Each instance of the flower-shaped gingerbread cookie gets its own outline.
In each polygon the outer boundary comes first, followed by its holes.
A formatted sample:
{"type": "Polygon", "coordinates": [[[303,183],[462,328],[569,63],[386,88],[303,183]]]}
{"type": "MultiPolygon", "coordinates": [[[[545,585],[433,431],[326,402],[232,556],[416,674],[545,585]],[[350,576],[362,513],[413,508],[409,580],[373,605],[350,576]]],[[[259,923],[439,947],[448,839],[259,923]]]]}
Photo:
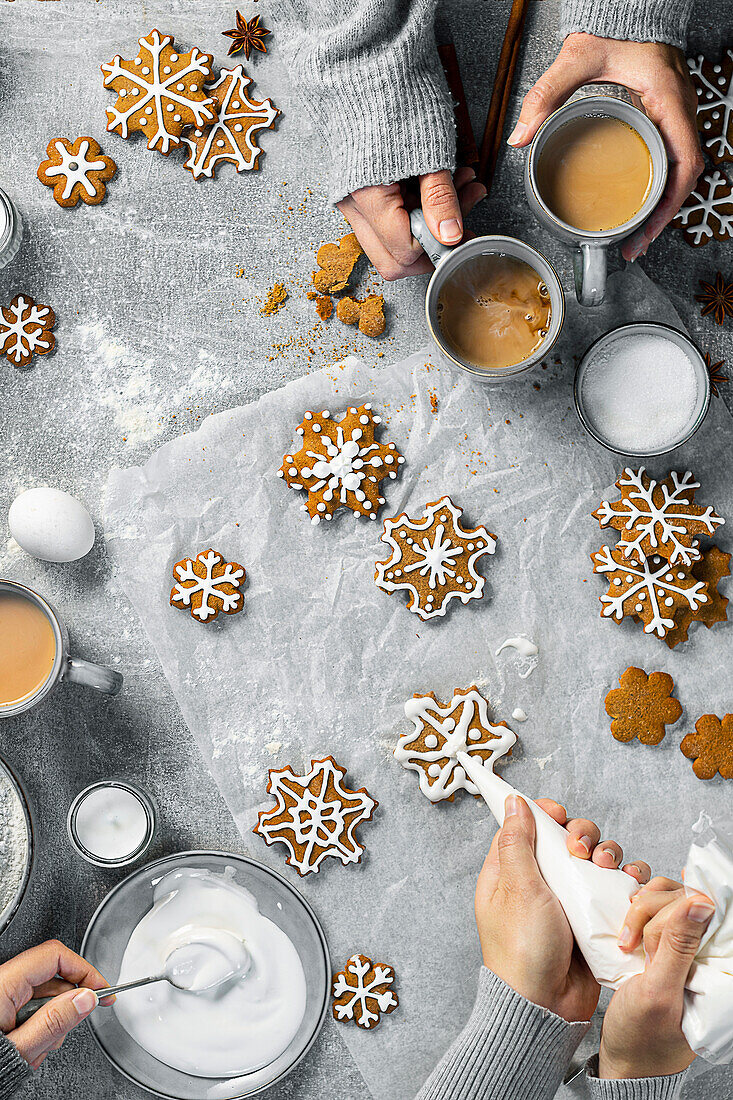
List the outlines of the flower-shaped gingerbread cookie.
{"type": "Polygon", "coordinates": [[[680,749],[686,757],[693,760],[693,771],[698,778],[707,780],[713,778],[718,773],[725,779],[733,779],[733,714],[726,714],[721,721],[715,714],[707,714],[699,718],[695,725],[696,732],[686,735],[681,744],[680,749]]]}
{"type": "Polygon", "coordinates": [[[682,705],[672,695],[674,684],[672,677],[665,673],[656,671],[648,675],[641,669],[633,666],[626,669],[619,679],[620,687],[609,691],[605,700],[605,708],[608,715],[612,717],[611,732],[615,739],[622,742],[629,742],[635,737],[645,745],[658,745],[665,736],[667,726],[678,721],[682,713],[682,705]]]}
{"type": "Polygon", "coordinates": [[[73,142],[65,138],[52,138],[47,145],[47,159],[41,163],[37,170],[38,179],[46,186],[53,188],[53,196],[58,205],[67,208],[74,207],[79,200],[88,205],[96,205],[102,202],[106,192],[106,184],[116,173],[116,163],[111,157],[103,155],[100,144],[90,136],[77,137],[73,142]]]}
{"type": "Polygon", "coordinates": [[[307,491],[307,501],[303,505],[314,524],[331,519],[339,507],[346,507],[358,514],[376,519],[378,509],[386,500],[380,493],[380,483],[385,479],[395,479],[404,460],[393,443],[381,444],[375,441],[375,431],[382,419],[373,414],[371,403],[356,407],[350,407],[341,421],[336,421],[327,409],[319,413],[307,412],[296,433],[303,438],[300,450],[286,455],[278,473],[292,489],[307,491]]]}
{"type": "Polygon", "coordinates": [[[391,548],[391,558],[376,564],[375,581],[378,587],[389,594],[400,591],[407,592],[407,608],[424,620],[445,615],[450,601],[457,598],[464,604],[482,596],[486,579],[477,572],[476,564],[483,555],[495,553],[497,538],[483,527],[464,529],[461,524],[463,510],[446,497],[425,506],[425,513],[415,521],[404,513],[385,522],[381,540],[391,548]]]}
{"type": "Polygon", "coordinates": [[[602,528],[611,526],[620,532],[619,546],[624,557],[638,563],[651,554],[657,554],[673,564],[688,566],[702,556],[696,541],[700,535],[712,535],[724,521],[711,506],[704,508],[694,503],[696,491],[700,486],[689,471],[682,474],[674,472],[658,483],[648,477],[643,467],[636,471],[626,468],[616,483],[621,495],[618,501],[610,502],[604,501],[593,514],[602,528]]]}
{"type": "Polygon", "coordinates": [[[440,704],[433,693],[416,695],[405,703],[405,716],[413,721],[414,729],[400,737],[393,756],[407,769],[417,772],[421,792],[433,803],[443,800],[454,801],[457,790],[463,789],[479,798],[480,793],[459,762],[457,754],[462,752],[492,765],[498,758],[511,752],[517,737],[504,722],[493,724],[489,719],[487,702],[474,686],[463,691],[456,690],[448,705],[440,704]]]}
{"type": "Polygon", "coordinates": [[[391,988],[395,978],[394,967],[384,964],[375,964],[367,955],[355,954],[348,959],[344,969],[334,975],[332,985],[333,1004],[332,1009],[334,1019],[341,1022],[354,1021],[359,1028],[372,1031],[380,1022],[382,1014],[391,1014],[398,1006],[399,1000],[391,988]]]}
{"type": "Polygon", "coordinates": [[[0,322],[0,354],[4,355],[17,367],[27,368],[34,356],[48,355],[55,348],[55,337],[52,330],[56,323],[55,313],[50,307],[37,303],[28,295],[18,294],[7,307],[2,307],[0,322]]]}
{"type": "Polygon", "coordinates": [[[354,836],[357,826],[372,817],[378,802],[364,789],[353,791],[344,785],[346,770],[338,765],[332,756],[311,761],[311,769],[306,775],[297,775],[288,767],[270,770],[267,790],[276,798],[276,805],[269,810],[261,811],[253,831],[261,836],[267,845],[282,843],[288,849],[287,863],[295,868],[301,876],[318,872],[321,864],[327,857],[334,857],[344,865],[360,861],[364,850],[354,836]]]}
{"type": "Polygon", "coordinates": [[[195,559],[187,558],[176,563],[172,569],[176,582],[170,593],[170,604],[183,610],[189,610],[193,618],[204,623],[215,620],[220,612],[227,614],[237,613],[244,605],[244,596],[241,590],[246,576],[245,568],[235,562],[226,562],[221,554],[210,548],[199,553],[195,559]]]}

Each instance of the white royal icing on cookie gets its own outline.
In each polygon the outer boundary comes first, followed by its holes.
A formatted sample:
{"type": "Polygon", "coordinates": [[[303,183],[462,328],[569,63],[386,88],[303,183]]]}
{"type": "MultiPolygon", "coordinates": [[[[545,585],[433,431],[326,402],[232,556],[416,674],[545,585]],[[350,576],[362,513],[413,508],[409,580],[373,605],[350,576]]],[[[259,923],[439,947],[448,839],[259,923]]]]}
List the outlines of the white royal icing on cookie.
{"type": "Polygon", "coordinates": [[[360,1027],[368,1029],[378,1022],[380,1012],[390,1012],[399,1005],[396,995],[389,990],[380,990],[381,986],[393,984],[396,976],[392,967],[374,963],[367,957],[357,954],[348,960],[343,972],[338,972],[334,979],[332,993],[334,999],[348,998],[341,1004],[334,1004],[334,1014],[339,1021],[355,1019],[360,1027]],[[373,969],[373,976],[367,980],[367,976],[373,969]],[[359,1014],[355,1017],[355,1011],[359,1007],[359,1014]]]}
{"type": "Polygon", "coordinates": [[[733,213],[730,208],[733,203],[733,189],[730,181],[720,170],[702,175],[675,218],[673,224],[682,227],[691,238],[694,246],[704,245],[717,234],[724,242],[733,238],[733,213]],[[691,217],[699,213],[702,219],[697,223],[691,225],[691,217]]]}
{"type": "Polygon", "coordinates": [[[200,608],[191,608],[191,614],[204,623],[210,616],[217,614],[218,608],[209,605],[210,598],[215,597],[223,603],[222,611],[230,612],[240,607],[244,598],[240,590],[230,594],[220,587],[227,583],[238,589],[244,576],[244,569],[235,568],[232,563],[225,563],[225,569],[221,575],[213,576],[213,569],[224,561],[223,556],[210,549],[206,554],[194,560],[188,559],[174,567],[174,575],[178,581],[171,594],[171,599],[176,603],[190,608],[193,595],[199,592],[203,594],[200,608]],[[199,562],[205,566],[206,574],[202,579],[194,570],[194,562],[199,562]],[[186,581],[192,581],[192,584],[185,584],[186,581]]]}
{"type": "Polygon", "coordinates": [[[50,177],[65,176],[66,180],[62,195],[62,200],[67,200],[71,195],[74,185],[78,183],[89,197],[94,197],[98,192],[98,188],[88,179],[88,173],[92,171],[102,171],[106,168],[105,160],[101,159],[89,160],[88,155],[90,144],[86,138],[81,141],[78,154],[71,152],[60,139],[55,139],[54,147],[61,159],[61,165],[44,168],[45,175],[50,177]]]}
{"type": "MultiPolygon", "coordinates": [[[[687,573],[673,570],[668,561],[657,555],[644,559],[641,564],[625,562],[619,565],[613,558],[610,548],[604,545],[597,554],[593,555],[594,571],[600,574],[620,573],[629,587],[619,595],[605,594],[601,596],[602,617],[614,617],[620,621],[624,616],[624,603],[636,596],[639,602],[635,606],[635,612],[640,615],[647,607],[651,608],[651,619],[644,626],[645,633],[655,633],[661,638],[675,626],[674,620],[665,610],[674,605],[673,593],[680,595],[693,612],[709,599],[704,591],[705,583],[700,581],[688,587],[681,587],[678,582],[687,579],[687,573]]],[[[623,582],[621,575],[611,579],[613,585],[620,586],[623,582]]]]}
{"type": "Polygon", "coordinates": [[[430,696],[419,696],[408,700],[404,707],[406,717],[412,720],[414,727],[413,732],[401,735],[393,755],[406,769],[418,772],[420,789],[433,803],[447,798],[460,789],[464,789],[475,796],[480,793],[457,760],[457,754],[462,751],[470,755],[480,750],[491,749],[491,756],[483,760],[490,768],[498,758],[505,755],[517,741],[516,735],[506,727],[493,724],[488,717],[488,704],[478,691],[472,689],[465,693],[456,692],[446,707],[439,704],[430,696]],[[482,729],[469,728],[475,717],[482,729]],[[422,739],[426,747],[422,749],[415,747],[415,742],[422,739]],[[423,732],[429,728],[435,731],[422,738],[423,732]]]}
{"type": "Polygon", "coordinates": [[[183,139],[191,151],[185,165],[197,179],[202,175],[213,178],[217,163],[226,161],[234,163],[238,172],[256,168],[258,155],[263,151],[255,144],[254,137],[259,130],[270,128],[280,113],[268,98],[261,102],[255,102],[248,97],[246,90],[251,81],[245,74],[241,65],[230,69],[222,69],[219,79],[207,88],[207,92],[212,93],[223,84],[225,88],[217,119],[208,130],[194,130],[194,138],[199,139],[207,134],[201,148],[190,136],[183,139]],[[247,127],[243,150],[240,145],[244,123],[247,127]]]}
{"type": "Polygon", "coordinates": [[[50,318],[51,311],[49,307],[37,304],[19,294],[4,310],[0,318],[0,352],[17,365],[25,360],[31,355],[44,352],[51,346],[45,326],[50,318]],[[13,320],[8,321],[5,315],[9,311],[13,320]],[[28,316],[23,316],[27,309],[28,316]]]}

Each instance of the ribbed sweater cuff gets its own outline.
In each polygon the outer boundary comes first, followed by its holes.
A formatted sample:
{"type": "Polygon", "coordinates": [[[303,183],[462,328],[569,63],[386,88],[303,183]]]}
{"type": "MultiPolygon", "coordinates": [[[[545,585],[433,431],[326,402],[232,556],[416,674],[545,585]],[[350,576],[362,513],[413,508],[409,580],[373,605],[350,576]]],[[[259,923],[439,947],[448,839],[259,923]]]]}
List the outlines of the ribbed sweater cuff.
{"type": "Polygon", "coordinates": [[[476,1002],[468,1022],[418,1095],[417,1100],[550,1100],[555,1095],[572,1055],[589,1027],[589,1023],[569,1023],[555,1014],[528,1001],[486,968],[482,966],[476,1002]]]}
{"type": "Polygon", "coordinates": [[[694,0],[615,0],[611,3],[606,0],[563,0],[560,28],[562,38],[573,32],[584,32],[598,36],[620,40],[664,42],[684,49],[688,22],[694,0]]]}
{"type": "Polygon", "coordinates": [[[591,1100],[676,1100],[680,1095],[683,1084],[687,1075],[687,1071],[672,1075],[618,1080],[598,1079],[598,1055],[594,1055],[586,1065],[586,1074],[591,1100]]]}
{"type": "Polygon", "coordinates": [[[0,1100],[5,1100],[13,1094],[25,1080],[31,1076],[31,1070],[29,1065],[22,1057],[13,1043],[4,1035],[0,1034],[0,1100]]]}

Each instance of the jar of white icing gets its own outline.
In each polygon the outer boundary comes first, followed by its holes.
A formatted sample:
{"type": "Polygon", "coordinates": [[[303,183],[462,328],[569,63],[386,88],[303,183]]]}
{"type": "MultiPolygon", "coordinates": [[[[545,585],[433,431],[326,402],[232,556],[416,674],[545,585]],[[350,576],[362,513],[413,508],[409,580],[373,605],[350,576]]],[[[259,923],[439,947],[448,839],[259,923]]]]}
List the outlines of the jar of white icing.
{"type": "Polygon", "coordinates": [[[98,867],[127,866],[143,855],[149,847],[155,833],[156,821],[155,806],[148,795],[132,783],[114,780],[96,782],[80,792],[72,803],[67,816],[67,831],[71,844],[81,857],[98,867]]]}
{"type": "Polygon", "coordinates": [[[19,212],[6,192],[0,189],[0,270],[8,265],[19,251],[23,233],[23,223],[19,212]]]}

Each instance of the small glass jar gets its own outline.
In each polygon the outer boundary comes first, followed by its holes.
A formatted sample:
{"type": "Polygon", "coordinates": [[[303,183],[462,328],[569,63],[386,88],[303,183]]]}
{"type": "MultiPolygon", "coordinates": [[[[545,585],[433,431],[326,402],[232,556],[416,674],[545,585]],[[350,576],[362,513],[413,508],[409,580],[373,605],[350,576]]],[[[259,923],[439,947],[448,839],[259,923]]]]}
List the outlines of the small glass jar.
{"type": "Polygon", "coordinates": [[[0,189],[0,269],[6,267],[18,253],[21,244],[23,233],[23,223],[19,212],[6,192],[0,189]]]}
{"type": "Polygon", "coordinates": [[[127,867],[141,857],[149,848],[156,830],[157,814],[153,801],[142,789],[127,781],[107,780],[94,783],[82,790],[72,802],[67,817],[67,832],[72,846],[83,859],[97,867],[127,867]]]}

